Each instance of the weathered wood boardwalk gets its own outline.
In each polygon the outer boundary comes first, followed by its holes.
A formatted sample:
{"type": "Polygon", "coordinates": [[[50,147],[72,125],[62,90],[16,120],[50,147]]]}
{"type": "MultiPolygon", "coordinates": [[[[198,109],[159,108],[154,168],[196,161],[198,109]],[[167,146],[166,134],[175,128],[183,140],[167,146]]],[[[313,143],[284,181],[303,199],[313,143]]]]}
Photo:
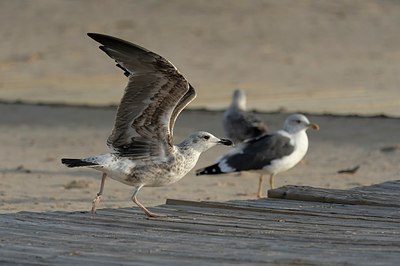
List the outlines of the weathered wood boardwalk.
{"type": "Polygon", "coordinates": [[[196,202],[176,200],[167,200],[166,204],[151,209],[173,216],[162,219],[148,219],[136,208],[108,209],[99,209],[96,215],[79,212],[50,212],[40,213],[24,212],[0,215],[0,264],[61,265],[206,265],[217,264],[221,265],[244,264],[263,265],[267,264],[282,265],[400,265],[400,181],[393,181],[373,186],[353,189],[348,191],[289,186],[270,191],[268,196],[276,198],[244,201],[214,202],[196,202]]]}

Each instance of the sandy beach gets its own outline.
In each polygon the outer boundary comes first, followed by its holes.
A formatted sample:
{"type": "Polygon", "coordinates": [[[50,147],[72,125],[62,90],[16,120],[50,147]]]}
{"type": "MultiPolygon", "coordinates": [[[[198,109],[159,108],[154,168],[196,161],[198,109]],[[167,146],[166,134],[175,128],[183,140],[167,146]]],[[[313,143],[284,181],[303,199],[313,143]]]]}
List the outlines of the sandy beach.
{"type": "MultiPolygon", "coordinates": [[[[222,110],[229,104],[232,90],[239,87],[247,92],[249,109],[256,109],[272,131],[280,129],[286,116],[292,112],[303,112],[322,129],[317,132],[309,132],[310,147],[305,159],[293,169],[276,177],[276,187],[289,184],[342,189],[400,179],[400,63],[400,36],[397,31],[400,20],[400,4],[396,1],[351,0],[327,1],[242,1],[238,0],[198,1],[171,0],[105,1],[15,0],[0,2],[0,20],[1,26],[0,59],[0,212],[76,210],[89,210],[100,185],[100,172],[84,169],[69,169],[60,164],[61,157],[78,157],[108,152],[105,142],[112,128],[116,108],[127,80],[112,61],[98,49],[96,44],[86,36],[86,32],[98,32],[117,36],[139,44],[162,55],[174,63],[197,90],[198,96],[179,117],[174,131],[176,144],[194,130],[205,130],[222,137],[222,110]],[[338,174],[340,170],[357,167],[355,174],[338,174]]],[[[195,177],[193,170],[177,184],[161,188],[143,188],[138,197],[147,206],[162,204],[168,198],[221,201],[236,199],[255,199],[259,176],[252,174],[195,177]]],[[[106,184],[101,207],[121,207],[134,206],[130,199],[133,188],[109,179],[106,184]]],[[[195,169],[210,164],[229,148],[218,147],[202,155],[195,169]]]]}
{"type": "Polygon", "coordinates": [[[125,80],[120,71],[107,56],[97,49],[97,44],[86,36],[86,32],[97,32],[117,36],[143,46],[167,58],[181,71],[199,92],[196,100],[190,107],[218,109],[225,107],[233,89],[239,88],[246,90],[252,108],[262,111],[286,110],[319,113],[378,115],[383,114],[400,116],[400,63],[400,36],[397,31],[400,20],[400,5],[398,1],[354,0],[325,1],[259,0],[248,1],[234,0],[202,1],[168,0],[119,0],[115,1],[101,0],[76,1],[46,0],[27,1],[15,0],[0,2],[0,24],[5,26],[0,28],[2,39],[0,46],[0,99],[35,102],[101,105],[118,104],[125,80]]]}
{"type": "MultiPolygon", "coordinates": [[[[0,212],[63,210],[90,210],[91,201],[97,192],[100,184],[100,172],[88,169],[69,169],[60,164],[60,157],[78,157],[107,152],[105,141],[111,130],[116,108],[99,108],[1,104],[0,113],[8,115],[1,118],[0,142],[2,143],[0,179],[0,212]]],[[[331,188],[348,188],[373,184],[400,178],[400,145],[398,135],[400,128],[400,120],[395,118],[373,117],[353,117],[308,115],[310,120],[320,125],[322,130],[309,132],[310,145],[308,154],[299,165],[285,173],[278,175],[275,180],[277,187],[289,184],[331,188]],[[354,175],[336,173],[340,170],[352,168],[360,165],[359,169],[354,175]]],[[[236,199],[256,199],[258,175],[249,173],[240,175],[206,176],[196,176],[192,170],[187,176],[177,183],[167,187],[142,189],[139,197],[144,204],[152,206],[164,203],[166,198],[221,201],[236,199]]],[[[218,136],[223,136],[221,124],[222,112],[194,110],[187,110],[182,113],[177,122],[175,130],[175,142],[179,142],[191,132],[200,129],[209,131],[218,136]]],[[[133,205],[130,199],[132,188],[110,179],[106,183],[103,201],[100,207],[125,207],[133,205]]],[[[260,117],[267,122],[272,131],[280,128],[287,113],[260,113],[260,117]]],[[[207,152],[201,156],[196,168],[202,167],[211,163],[229,148],[219,147],[207,152]]],[[[264,192],[268,188],[265,183],[264,192]]]]}

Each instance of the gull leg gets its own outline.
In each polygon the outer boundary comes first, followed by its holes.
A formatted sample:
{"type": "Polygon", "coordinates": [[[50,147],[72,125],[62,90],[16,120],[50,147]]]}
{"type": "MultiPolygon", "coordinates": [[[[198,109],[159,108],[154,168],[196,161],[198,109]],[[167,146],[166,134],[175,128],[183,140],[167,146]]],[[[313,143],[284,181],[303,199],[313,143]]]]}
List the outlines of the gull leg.
{"type": "Polygon", "coordinates": [[[100,190],[97,194],[97,196],[93,199],[92,204],[92,206],[91,213],[95,213],[97,206],[100,202],[103,191],[104,186],[107,175],[106,173],[103,173],[102,176],[100,188],[100,190]]]}
{"type": "Polygon", "coordinates": [[[162,217],[166,217],[166,215],[161,214],[157,214],[149,211],[144,205],[139,202],[136,196],[139,191],[143,186],[144,185],[139,185],[141,186],[137,186],[131,198],[134,203],[145,212],[146,215],[151,218],[162,217]]]}
{"type": "Polygon", "coordinates": [[[260,198],[262,197],[262,185],[264,177],[264,176],[262,173],[259,178],[259,182],[258,189],[257,197],[260,198]]]}
{"type": "Polygon", "coordinates": [[[274,174],[271,174],[270,177],[269,181],[270,185],[270,188],[273,189],[274,189],[274,174]]]}

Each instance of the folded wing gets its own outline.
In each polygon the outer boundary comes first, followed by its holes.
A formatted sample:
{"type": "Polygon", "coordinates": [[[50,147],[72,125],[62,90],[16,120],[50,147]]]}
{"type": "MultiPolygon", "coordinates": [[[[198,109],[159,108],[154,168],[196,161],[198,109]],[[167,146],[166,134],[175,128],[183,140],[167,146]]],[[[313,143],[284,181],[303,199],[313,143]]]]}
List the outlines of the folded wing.
{"type": "Polygon", "coordinates": [[[280,134],[266,134],[257,138],[247,140],[236,148],[235,150],[222,157],[219,162],[222,162],[231,168],[237,171],[256,170],[261,169],[265,166],[270,164],[274,160],[290,155],[294,150],[294,146],[290,142],[290,138],[287,137],[280,134]]]}

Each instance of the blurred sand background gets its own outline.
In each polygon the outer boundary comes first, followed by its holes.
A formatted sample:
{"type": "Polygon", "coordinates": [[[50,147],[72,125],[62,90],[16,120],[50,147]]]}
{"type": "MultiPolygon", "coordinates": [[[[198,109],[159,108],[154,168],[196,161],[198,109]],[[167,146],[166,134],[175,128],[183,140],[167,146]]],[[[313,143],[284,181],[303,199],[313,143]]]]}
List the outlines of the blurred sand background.
{"type": "Polygon", "coordinates": [[[376,114],[385,113],[400,116],[400,63],[400,35],[398,29],[400,22],[400,2],[389,0],[376,1],[364,0],[312,1],[302,0],[257,1],[225,0],[212,1],[156,0],[125,1],[97,0],[81,1],[39,0],[34,1],[14,0],[2,0],[0,4],[1,42],[0,64],[1,76],[1,99],[80,104],[118,104],[125,79],[104,53],[95,48],[99,45],[86,36],[86,32],[99,32],[121,37],[141,45],[160,54],[173,62],[199,91],[199,97],[190,107],[223,108],[233,88],[241,88],[247,91],[252,107],[265,111],[284,109],[290,111],[376,114]]]}
{"type": "MultiPolygon", "coordinates": [[[[310,133],[310,150],[304,161],[294,169],[276,177],[276,186],[288,184],[338,188],[347,188],[400,179],[400,90],[398,86],[400,78],[400,1],[387,0],[291,1],[287,0],[265,1],[220,0],[216,1],[164,1],[160,0],[140,1],[117,1],[3,0],[0,4],[0,101],[0,140],[2,144],[0,155],[0,212],[27,210],[85,210],[90,208],[90,202],[97,192],[100,181],[99,173],[85,169],[71,170],[59,164],[60,157],[77,157],[106,152],[105,140],[112,129],[115,107],[106,107],[118,104],[126,79],[110,59],[97,48],[97,44],[86,36],[86,32],[98,32],[112,35],[134,42],[160,54],[170,60],[196,88],[198,96],[177,121],[175,141],[179,141],[192,131],[202,129],[222,136],[221,110],[227,106],[233,89],[240,88],[247,92],[249,108],[259,111],[272,130],[279,129],[288,112],[299,111],[308,113],[312,121],[321,124],[322,131],[310,133]],[[359,171],[353,175],[339,175],[336,171],[360,165],[359,171]],[[93,106],[83,107],[37,105],[37,103],[93,106]]],[[[144,204],[153,205],[164,203],[166,197],[197,200],[221,200],[255,198],[258,177],[254,174],[195,177],[192,172],[177,184],[163,188],[144,188],[139,195],[144,204]]],[[[130,198],[131,188],[110,179],[106,184],[102,207],[131,206],[130,198]]],[[[196,168],[207,165],[227,149],[217,148],[203,155],[196,168]]]]}

